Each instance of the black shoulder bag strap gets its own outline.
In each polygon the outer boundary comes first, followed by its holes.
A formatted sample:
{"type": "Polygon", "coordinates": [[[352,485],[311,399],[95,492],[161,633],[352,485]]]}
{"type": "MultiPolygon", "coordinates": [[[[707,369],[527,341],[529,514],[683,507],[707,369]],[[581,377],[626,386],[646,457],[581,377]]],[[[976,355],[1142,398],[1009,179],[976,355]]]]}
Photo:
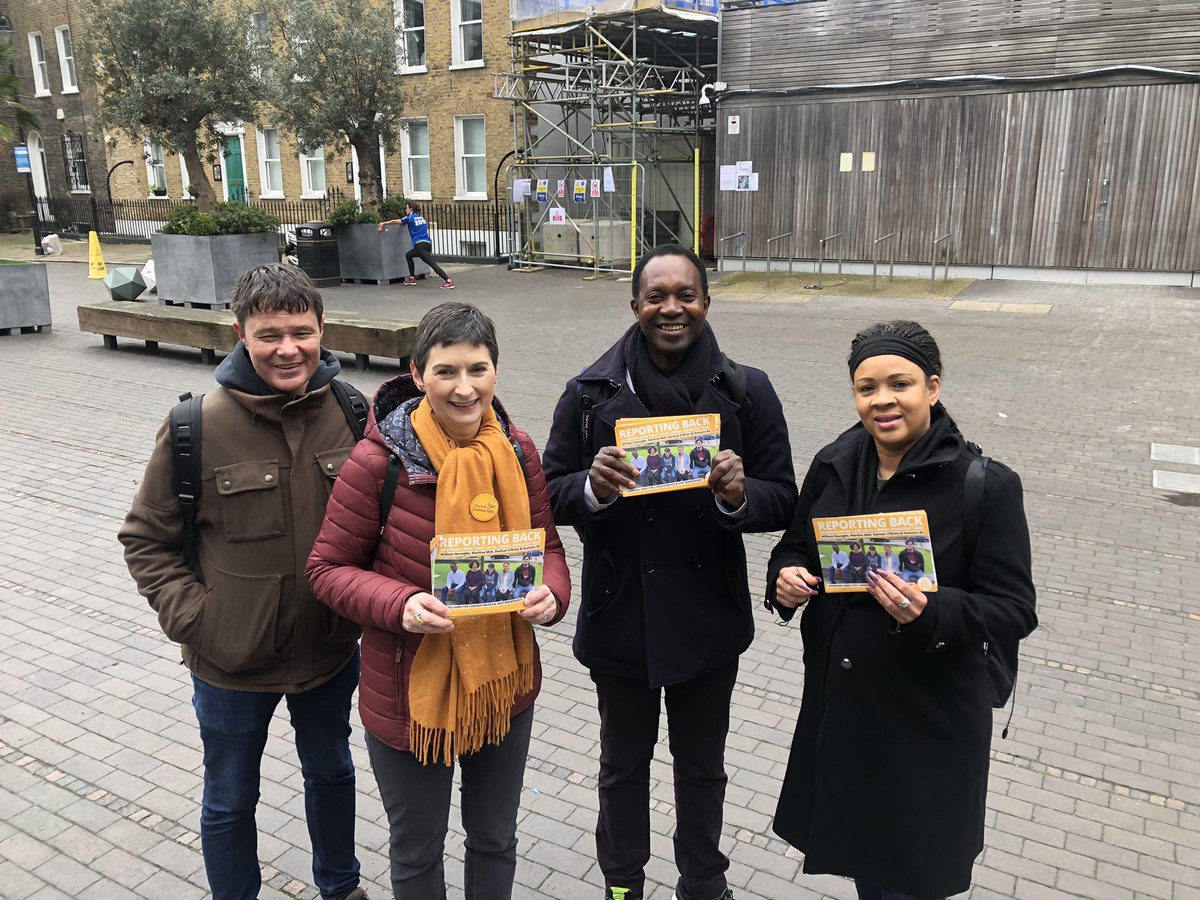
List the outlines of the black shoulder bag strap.
{"type": "Polygon", "coordinates": [[[203,394],[193,397],[190,392],[179,396],[180,401],[169,413],[169,434],[173,457],[172,485],[179,502],[183,527],[182,554],[186,563],[191,565],[196,559],[196,527],[197,503],[200,495],[202,479],[201,460],[201,413],[203,394]]]}
{"type": "Polygon", "coordinates": [[[342,409],[356,442],[361,440],[364,436],[368,413],[368,404],[366,398],[359,390],[344,382],[335,379],[331,380],[331,388],[338,402],[342,409]]]}
{"type": "MultiPolygon", "coordinates": [[[[968,562],[974,557],[982,520],[987,467],[991,459],[981,453],[970,462],[964,482],[964,506],[963,527],[964,547],[968,562]]],[[[992,645],[985,641],[984,650],[986,655],[989,678],[994,682],[1000,681],[1007,682],[1006,687],[1005,703],[999,703],[997,697],[993,697],[993,705],[1002,707],[1007,702],[1015,688],[1017,664],[1015,654],[1015,645],[1011,647],[1003,643],[992,645]]],[[[1015,707],[1015,701],[1010,706],[1008,719],[1001,733],[1002,740],[1007,738],[1015,707]]]]}

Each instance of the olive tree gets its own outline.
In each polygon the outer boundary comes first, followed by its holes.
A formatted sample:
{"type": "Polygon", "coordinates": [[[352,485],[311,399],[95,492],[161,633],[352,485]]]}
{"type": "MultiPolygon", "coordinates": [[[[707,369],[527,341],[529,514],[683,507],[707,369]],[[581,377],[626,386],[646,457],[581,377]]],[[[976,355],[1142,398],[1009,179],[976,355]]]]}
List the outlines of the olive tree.
{"type": "Polygon", "coordinates": [[[85,35],[80,48],[99,92],[101,120],[138,144],[147,139],[159,142],[168,150],[183,156],[192,193],[202,211],[216,212],[216,197],[205,171],[203,155],[211,160],[219,123],[252,120],[267,88],[261,76],[266,49],[256,36],[248,14],[237,12],[237,4],[208,0],[84,0],[85,35]]]}
{"type": "Polygon", "coordinates": [[[397,75],[397,58],[395,12],[391,0],[276,0],[271,11],[276,59],[271,67],[274,101],[280,115],[279,121],[294,134],[301,149],[308,150],[345,140],[357,153],[362,202],[366,209],[377,210],[382,191],[376,148],[382,145],[385,152],[395,152],[403,103],[401,80],[397,75]]]}

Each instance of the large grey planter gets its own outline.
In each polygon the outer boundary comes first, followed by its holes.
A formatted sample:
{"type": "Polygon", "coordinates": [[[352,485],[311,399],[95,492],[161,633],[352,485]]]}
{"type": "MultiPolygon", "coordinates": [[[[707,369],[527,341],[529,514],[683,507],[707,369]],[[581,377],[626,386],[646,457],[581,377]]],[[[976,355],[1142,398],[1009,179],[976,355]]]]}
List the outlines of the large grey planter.
{"type": "MultiPolygon", "coordinates": [[[[407,227],[403,225],[389,225],[382,233],[375,224],[355,224],[342,227],[338,235],[338,246],[342,281],[357,281],[381,284],[390,283],[408,276],[405,254],[413,246],[407,227]]],[[[415,262],[415,274],[420,275],[430,272],[429,267],[417,258],[415,262]]]]}
{"type": "Polygon", "coordinates": [[[280,261],[279,235],[273,232],[202,237],[185,235],[154,234],[151,238],[159,298],[165,302],[222,308],[228,305],[231,290],[239,277],[254,266],[280,261]]]}
{"type": "Polygon", "coordinates": [[[6,332],[12,329],[49,330],[52,322],[49,295],[47,269],[44,263],[30,262],[0,265],[0,332],[6,332]]]}

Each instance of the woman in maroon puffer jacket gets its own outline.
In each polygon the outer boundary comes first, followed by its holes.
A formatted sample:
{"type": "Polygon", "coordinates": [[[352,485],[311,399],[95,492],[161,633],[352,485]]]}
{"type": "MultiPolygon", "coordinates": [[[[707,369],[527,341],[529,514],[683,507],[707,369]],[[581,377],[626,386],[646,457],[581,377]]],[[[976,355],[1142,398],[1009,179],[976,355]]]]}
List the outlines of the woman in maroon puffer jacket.
{"type": "MultiPolygon", "coordinates": [[[[445,330],[430,332],[423,319],[413,354],[413,373],[384,383],[374,398],[366,434],[340,472],[306,570],[316,596],[341,615],[363,626],[359,706],[373,765],[390,823],[392,884],[396,897],[429,898],[445,897],[443,862],[453,767],[418,758],[411,743],[409,688],[414,660],[426,634],[452,631],[447,608],[431,594],[430,544],[434,531],[438,476],[411,420],[423,395],[446,434],[464,444],[455,430],[476,428],[485,408],[491,408],[522,464],[532,527],[546,529],[543,587],[528,597],[520,615],[532,624],[552,625],[561,620],[569,601],[570,579],[562,546],[552,520],[546,484],[538,454],[529,436],[511,424],[494,395],[496,348],[491,322],[471,306],[444,303],[425,318],[447,308],[451,317],[465,315],[476,328],[466,341],[445,330]],[[394,455],[401,461],[400,476],[387,522],[380,535],[380,494],[389,458],[394,455]]],[[[500,742],[457,757],[463,773],[462,819],[467,835],[465,887],[467,899],[510,897],[516,858],[515,824],[534,705],[542,674],[534,642],[533,690],[515,697],[510,731],[500,742]]]]}

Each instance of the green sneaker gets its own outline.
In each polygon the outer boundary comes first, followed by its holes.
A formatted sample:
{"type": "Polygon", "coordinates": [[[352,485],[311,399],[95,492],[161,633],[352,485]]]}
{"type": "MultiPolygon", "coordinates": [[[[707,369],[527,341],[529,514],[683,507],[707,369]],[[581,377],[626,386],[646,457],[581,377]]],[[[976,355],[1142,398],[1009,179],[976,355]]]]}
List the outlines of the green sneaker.
{"type": "Polygon", "coordinates": [[[641,894],[634,894],[634,889],[616,886],[609,886],[604,896],[605,900],[641,900],[641,894]]]}

